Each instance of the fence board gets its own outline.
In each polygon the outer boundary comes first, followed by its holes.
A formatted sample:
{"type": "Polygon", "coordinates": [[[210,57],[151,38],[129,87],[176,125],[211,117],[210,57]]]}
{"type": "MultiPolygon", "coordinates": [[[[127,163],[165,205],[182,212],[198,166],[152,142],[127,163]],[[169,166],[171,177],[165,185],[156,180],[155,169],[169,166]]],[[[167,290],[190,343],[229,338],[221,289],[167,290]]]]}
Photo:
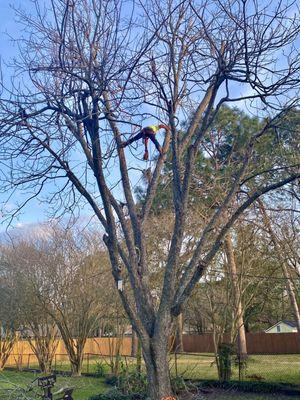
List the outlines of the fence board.
{"type": "MultiPolygon", "coordinates": [[[[248,354],[300,354],[300,333],[246,333],[247,346],[248,354]]],[[[213,335],[209,333],[205,334],[199,335],[183,335],[183,339],[184,351],[189,352],[201,353],[214,352],[213,335]]],[[[225,336],[224,341],[228,341],[228,336],[225,336]]]]}
{"type": "MultiPolygon", "coordinates": [[[[248,354],[300,354],[300,333],[247,333],[246,335],[248,354]]],[[[213,335],[210,333],[199,335],[183,335],[184,352],[195,353],[214,353],[213,335]]],[[[115,354],[118,339],[112,338],[88,338],[84,349],[84,353],[92,353],[107,356],[105,355],[115,354]]],[[[13,348],[6,365],[8,366],[20,364],[27,365],[29,354],[32,365],[37,360],[28,342],[23,340],[17,342],[13,348]]],[[[130,356],[131,352],[131,337],[126,337],[122,339],[121,350],[121,354],[125,356],[130,356]]],[[[56,352],[56,357],[57,361],[66,359],[66,350],[62,340],[59,340],[58,346],[56,352]]],[[[224,341],[228,341],[228,336],[225,336],[224,341]]]]}

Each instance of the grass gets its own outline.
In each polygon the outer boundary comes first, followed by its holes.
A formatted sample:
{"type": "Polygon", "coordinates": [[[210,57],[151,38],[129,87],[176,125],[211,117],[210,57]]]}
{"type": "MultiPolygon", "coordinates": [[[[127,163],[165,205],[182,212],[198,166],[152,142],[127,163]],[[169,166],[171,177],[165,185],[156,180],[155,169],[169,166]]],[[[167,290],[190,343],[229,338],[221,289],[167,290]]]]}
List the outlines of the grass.
{"type": "MultiPolygon", "coordinates": [[[[244,379],[249,381],[254,380],[260,380],[268,382],[280,382],[290,384],[300,385],[300,353],[293,355],[253,355],[249,356],[245,377],[244,379]]],[[[214,356],[212,354],[204,353],[203,354],[191,355],[177,355],[177,373],[189,379],[218,379],[217,370],[214,356]]],[[[94,356],[90,355],[89,358],[85,357],[83,365],[83,372],[95,373],[99,367],[103,369],[105,373],[109,373],[109,359],[105,357],[94,356]]],[[[62,360],[56,362],[56,369],[60,371],[69,371],[70,367],[68,361],[62,360]]],[[[136,361],[129,357],[122,357],[122,365],[124,369],[132,368],[136,361]]],[[[170,367],[172,375],[176,375],[176,368],[174,355],[170,355],[170,367]]],[[[232,380],[238,380],[239,376],[239,371],[237,366],[233,366],[232,380]]]]}
{"type": "MultiPolygon", "coordinates": [[[[249,357],[245,376],[245,380],[259,380],[269,382],[279,382],[289,384],[300,385],[300,354],[298,355],[253,355],[249,357]]],[[[213,355],[209,354],[204,354],[200,355],[177,355],[177,371],[178,375],[182,375],[187,378],[192,379],[218,379],[216,363],[213,355]]],[[[238,367],[234,365],[233,370],[232,379],[238,380],[239,374],[238,367]]],[[[174,357],[173,355],[170,362],[172,374],[176,374],[176,367],[174,357]]]]}
{"type": "MultiPolygon", "coordinates": [[[[108,386],[104,384],[104,378],[80,377],[76,378],[60,376],[57,376],[57,381],[53,392],[63,387],[74,387],[74,400],[86,400],[93,395],[105,392],[108,386]]],[[[38,375],[31,372],[18,372],[6,370],[0,373],[0,400],[15,400],[22,397],[20,395],[27,387],[38,375]]],[[[29,391],[28,393],[26,399],[35,398],[29,391]]]]}
{"type": "MultiPolygon", "coordinates": [[[[300,385],[300,355],[255,355],[249,357],[245,381],[258,380],[265,382],[270,382],[300,385]]],[[[185,355],[177,355],[177,371],[178,375],[182,375],[186,378],[198,380],[204,380],[217,379],[217,370],[213,354],[185,355]]],[[[56,386],[56,390],[62,387],[70,386],[75,388],[74,393],[74,400],[86,400],[93,395],[105,392],[110,387],[104,384],[104,378],[97,378],[84,376],[79,378],[75,378],[58,376],[58,380],[56,386]]],[[[18,400],[16,394],[19,387],[24,388],[38,375],[28,372],[18,372],[6,370],[0,374],[0,400],[18,400]]],[[[274,396],[265,394],[256,394],[220,391],[216,390],[217,391],[204,398],[210,400],[227,400],[232,399],[255,400],[292,399],[292,397],[278,395],[274,396]]],[[[90,356],[84,360],[83,372],[87,372],[94,373],[100,370],[103,373],[109,373],[108,357],[90,356]]],[[[135,364],[135,360],[128,357],[123,357],[121,363],[123,369],[133,369],[135,364]]],[[[66,360],[56,361],[56,370],[69,371],[69,364],[66,360]]],[[[176,375],[176,368],[174,359],[174,355],[170,355],[170,366],[172,375],[176,375]]],[[[234,366],[232,380],[238,380],[238,368],[234,366]]]]}
{"type": "MultiPolygon", "coordinates": [[[[88,355],[90,356],[85,355],[83,362],[82,369],[82,373],[91,374],[95,374],[99,372],[99,368],[106,373],[110,373],[110,361],[109,357],[102,356],[96,355],[88,355]]],[[[71,371],[70,367],[70,363],[67,356],[60,356],[60,360],[58,357],[52,366],[54,370],[62,372],[69,372],[71,371]]],[[[136,363],[136,359],[131,357],[125,356],[120,356],[120,368],[128,369],[132,368],[133,369],[136,363]]],[[[24,363],[23,366],[25,368],[29,368],[38,370],[38,363],[29,363],[31,364],[24,363]]]]}

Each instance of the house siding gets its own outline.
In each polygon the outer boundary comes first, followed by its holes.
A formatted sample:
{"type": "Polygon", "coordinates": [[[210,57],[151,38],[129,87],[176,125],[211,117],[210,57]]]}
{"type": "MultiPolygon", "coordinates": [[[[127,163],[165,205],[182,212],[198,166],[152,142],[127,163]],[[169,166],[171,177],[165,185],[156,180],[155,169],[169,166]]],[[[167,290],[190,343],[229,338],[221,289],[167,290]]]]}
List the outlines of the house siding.
{"type": "Polygon", "coordinates": [[[284,323],[280,323],[264,331],[267,333],[288,333],[297,332],[297,329],[290,326],[284,323]],[[277,330],[277,327],[280,327],[280,331],[277,330]]]}

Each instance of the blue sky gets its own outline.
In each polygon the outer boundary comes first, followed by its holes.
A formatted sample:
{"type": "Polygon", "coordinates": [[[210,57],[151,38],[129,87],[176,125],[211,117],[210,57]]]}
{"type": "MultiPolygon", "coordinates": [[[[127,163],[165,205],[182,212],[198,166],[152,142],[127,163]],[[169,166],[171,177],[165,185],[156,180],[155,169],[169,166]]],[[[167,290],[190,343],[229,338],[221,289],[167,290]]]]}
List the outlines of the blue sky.
{"type": "MultiPolygon", "coordinates": [[[[0,52],[2,68],[4,75],[4,79],[9,79],[10,73],[5,64],[9,63],[12,58],[17,55],[18,48],[12,41],[9,36],[16,37],[20,36],[20,28],[16,22],[14,11],[12,7],[18,8],[21,4],[29,10],[32,6],[32,2],[28,0],[22,0],[22,2],[18,0],[0,0],[0,13],[1,17],[0,38],[0,52]]],[[[45,218],[43,208],[38,201],[34,201],[27,206],[15,221],[14,225],[19,226],[22,224],[28,224],[44,220],[45,218]]],[[[7,204],[7,209],[9,212],[17,201],[25,197],[18,191],[7,204]]],[[[0,231],[5,229],[5,224],[2,223],[4,218],[0,214],[0,231]]],[[[0,193],[0,204],[7,197],[0,193]]]]}
{"type": "Polygon", "coordinates": [[[13,37],[18,37],[20,34],[20,26],[16,22],[15,13],[13,8],[19,8],[21,4],[23,8],[30,10],[32,7],[32,2],[29,0],[0,0],[0,14],[1,18],[0,35],[0,49],[1,61],[7,61],[15,55],[17,54],[17,49],[16,47],[9,38],[8,34],[13,37]]]}

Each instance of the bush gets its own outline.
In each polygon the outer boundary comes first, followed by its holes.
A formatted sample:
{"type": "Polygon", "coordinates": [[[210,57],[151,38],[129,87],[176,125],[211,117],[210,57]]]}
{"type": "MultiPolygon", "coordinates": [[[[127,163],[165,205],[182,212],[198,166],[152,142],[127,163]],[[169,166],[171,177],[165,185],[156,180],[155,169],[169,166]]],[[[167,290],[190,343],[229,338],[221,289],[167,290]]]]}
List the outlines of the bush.
{"type": "Polygon", "coordinates": [[[113,374],[106,375],[105,383],[115,386],[115,388],[107,393],[102,395],[99,395],[90,399],[91,400],[112,400],[110,399],[119,400],[146,400],[147,384],[147,379],[145,374],[141,374],[136,371],[130,372],[124,370],[117,376],[113,374]]]}
{"type": "Polygon", "coordinates": [[[219,378],[221,382],[231,381],[230,380],[232,372],[232,356],[234,353],[233,345],[229,343],[220,343],[218,347],[217,362],[219,378]]]}
{"type": "Polygon", "coordinates": [[[173,391],[173,392],[178,393],[178,392],[187,388],[187,383],[183,377],[179,376],[175,377],[172,377],[171,380],[171,384],[173,391]]]}
{"type": "Polygon", "coordinates": [[[126,394],[139,393],[145,394],[147,391],[147,378],[145,374],[141,374],[136,371],[132,372],[125,372],[119,375],[118,380],[117,386],[119,390],[126,394]]]}
{"type": "Polygon", "coordinates": [[[106,384],[114,386],[117,385],[118,381],[118,376],[114,374],[107,374],[105,378],[105,382],[106,384]]]}
{"type": "Polygon", "coordinates": [[[95,375],[98,377],[104,377],[105,375],[105,369],[106,369],[103,363],[98,361],[96,362],[95,375]]]}

